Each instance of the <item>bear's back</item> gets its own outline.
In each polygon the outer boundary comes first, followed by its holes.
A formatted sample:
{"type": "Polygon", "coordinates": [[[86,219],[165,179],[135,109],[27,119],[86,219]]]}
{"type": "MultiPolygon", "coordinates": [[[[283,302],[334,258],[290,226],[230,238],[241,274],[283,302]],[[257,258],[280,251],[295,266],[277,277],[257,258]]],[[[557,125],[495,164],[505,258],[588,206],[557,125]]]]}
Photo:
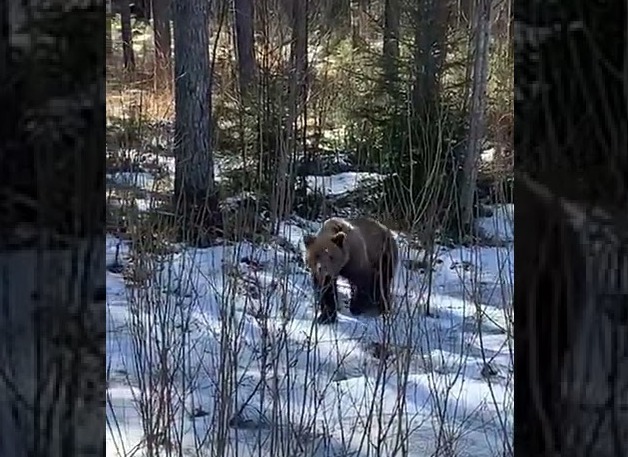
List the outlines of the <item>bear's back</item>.
{"type": "MultiPolygon", "coordinates": [[[[361,218],[347,219],[346,221],[355,232],[355,238],[359,233],[359,237],[364,246],[367,262],[372,266],[377,265],[381,259],[384,253],[390,254],[396,264],[398,254],[398,250],[396,241],[393,236],[391,231],[387,227],[375,220],[367,217],[359,217],[361,218]]],[[[352,238],[349,231],[349,239],[352,238]]]]}

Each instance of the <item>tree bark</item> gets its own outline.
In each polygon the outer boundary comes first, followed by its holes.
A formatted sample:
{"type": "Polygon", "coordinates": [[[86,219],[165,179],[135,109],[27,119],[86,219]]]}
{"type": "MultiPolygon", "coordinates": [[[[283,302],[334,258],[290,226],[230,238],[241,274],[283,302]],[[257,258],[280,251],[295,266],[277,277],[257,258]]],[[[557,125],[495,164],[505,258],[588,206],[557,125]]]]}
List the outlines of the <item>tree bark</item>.
{"type": "MultiPolygon", "coordinates": [[[[175,144],[174,153],[176,162],[175,171],[175,195],[178,212],[183,215],[188,230],[195,232],[210,229],[216,222],[217,197],[215,193],[213,156],[211,148],[211,83],[209,52],[209,3],[205,0],[175,0],[173,5],[175,60],[174,70],[175,78],[175,144]]],[[[195,240],[204,244],[205,235],[199,233],[203,239],[195,240]]]]}
{"type": "Polygon", "coordinates": [[[172,72],[172,63],[170,19],[170,8],[171,0],[153,0],[153,23],[155,51],[154,86],[156,93],[164,90],[171,91],[173,79],[172,72]]]}
{"type": "Polygon", "coordinates": [[[385,0],[383,50],[383,61],[385,78],[388,84],[393,84],[397,82],[398,78],[399,39],[400,21],[400,17],[401,13],[399,0],[385,0]]]}
{"type": "Polygon", "coordinates": [[[514,301],[516,321],[515,338],[515,365],[519,378],[515,384],[515,397],[524,407],[515,407],[515,419],[514,448],[517,454],[534,456],[551,455],[573,455],[559,452],[558,430],[565,425],[556,405],[561,402],[562,371],[567,351],[574,344],[585,303],[586,258],[580,244],[579,236],[558,204],[557,196],[551,194],[547,195],[537,190],[538,185],[525,176],[518,176],[514,194],[517,202],[517,219],[536,222],[525,227],[525,235],[517,239],[521,246],[518,250],[515,272],[516,287],[514,301]]]}
{"type": "MultiPolygon", "coordinates": [[[[104,440],[104,418],[99,414],[103,403],[81,405],[84,395],[89,395],[80,383],[91,382],[94,387],[105,382],[104,360],[105,330],[103,325],[104,293],[95,301],[96,289],[104,291],[105,261],[102,255],[105,241],[102,237],[95,240],[77,240],[72,246],[53,250],[24,249],[0,253],[0,292],[5,299],[0,308],[0,326],[1,330],[0,353],[2,380],[0,384],[0,424],[3,433],[0,439],[0,454],[17,456],[44,455],[54,456],[102,455],[104,440]],[[90,352],[90,345],[95,349],[102,348],[102,354],[90,352]],[[81,335],[90,335],[91,342],[81,335]],[[13,437],[20,439],[14,443],[13,437]]],[[[89,400],[104,402],[104,397],[89,400]]]]}
{"type": "Polygon", "coordinates": [[[256,72],[256,62],[254,48],[254,5],[253,0],[233,0],[234,6],[236,41],[236,46],[238,62],[238,70],[241,96],[244,98],[254,88],[254,84],[256,72]]]}
{"type": "Polygon", "coordinates": [[[460,221],[464,231],[471,230],[473,222],[473,206],[477,177],[479,156],[481,151],[482,141],[485,131],[485,109],[486,91],[488,79],[488,55],[490,38],[491,0],[477,0],[474,13],[473,65],[471,98],[469,115],[470,119],[470,125],[468,137],[467,149],[462,162],[462,167],[459,185],[460,194],[460,221]]]}
{"type": "Polygon", "coordinates": [[[105,25],[97,8],[69,2],[61,12],[52,5],[42,3],[14,2],[9,12],[3,7],[4,42],[20,46],[20,51],[4,57],[14,74],[2,74],[4,86],[0,94],[0,105],[4,106],[6,119],[0,129],[0,198],[3,208],[0,214],[0,395],[0,455],[22,457],[38,456],[65,457],[105,455],[105,323],[104,198],[105,99],[103,77],[105,25]],[[33,39],[25,44],[15,31],[29,35],[33,39]],[[34,43],[47,43],[44,47],[30,45],[34,43]]]}
{"type": "Polygon", "coordinates": [[[121,32],[123,52],[123,60],[124,68],[131,71],[135,71],[135,58],[132,43],[131,13],[129,0],[121,0],[120,4],[121,20],[121,32]]]}
{"type": "Polygon", "coordinates": [[[131,15],[135,16],[136,20],[148,23],[151,18],[151,0],[133,0],[133,6],[131,9],[131,15]]]}
{"type": "Polygon", "coordinates": [[[360,47],[367,37],[364,36],[367,10],[368,6],[366,0],[350,0],[351,16],[352,46],[356,49],[360,47]]]}
{"type": "Polygon", "coordinates": [[[279,157],[277,171],[277,181],[272,198],[271,210],[273,217],[273,231],[278,229],[277,223],[289,213],[292,207],[292,203],[294,184],[294,174],[291,166],[297,147],[298,136],[297,132],[298,118],[305,106],[305,100],[307,85],[307,17],[308,0],[294,0],[292,7],[292,35],[290,61],[291,67],[288,97],[289,112],[286,121],[285,135],[279,146],[279,157]]]}
{"type": "Polygon", "coordinates": [[[446,52],[445,42],[450,9],[449,0],[425,0],[416,6],[415,14],[414,59],[414,67],[415,75],[413,87],[413,103],[415,112],[421,112],[436,103],[438,98],[440,75],[446,52]]]}
{"type": "Polygon", "coordinates": [[[113,40],[112,36],[113,28],[113,16],[114,18],[112,0],[107,0],[106,5],[106,57],[109,58],[113,53],[113,40]]]}

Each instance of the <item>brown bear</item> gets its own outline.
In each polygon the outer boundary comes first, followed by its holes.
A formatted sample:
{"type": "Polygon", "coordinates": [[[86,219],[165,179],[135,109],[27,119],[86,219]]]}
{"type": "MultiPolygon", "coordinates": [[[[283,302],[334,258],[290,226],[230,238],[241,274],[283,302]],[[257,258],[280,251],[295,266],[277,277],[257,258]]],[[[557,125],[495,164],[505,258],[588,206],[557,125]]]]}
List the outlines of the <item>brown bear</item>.
{"type": "Polygon", "coordinates": [[[346,219],[335,217],[325,221],[316,235],[308,234],[303,239],[306,250],[306,263],[311,272],[315,291],[317,292],[320,311],[317,321],[324,324],[336,322],[337,318],[337,278],[342,277],[349,281],[351,288],[350,312],[354,315],[359,315],[370,309],[376,308],[380,314],[388,311],[392,284],[398,261],[398,245],[390,229],[377,221],[370,218],[346,219]]]}

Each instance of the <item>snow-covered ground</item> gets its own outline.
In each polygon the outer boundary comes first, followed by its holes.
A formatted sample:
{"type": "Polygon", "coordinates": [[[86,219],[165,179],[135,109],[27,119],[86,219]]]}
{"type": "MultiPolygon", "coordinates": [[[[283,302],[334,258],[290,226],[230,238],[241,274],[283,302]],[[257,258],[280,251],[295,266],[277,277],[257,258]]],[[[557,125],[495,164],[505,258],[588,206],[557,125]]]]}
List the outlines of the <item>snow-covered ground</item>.
{"type": "MultiPolygon", "coordinates": [[[[183,455],[266,456],[422,456],[443,455],[476,457],[511,454],[513,401],[513,347],[511,334],[513,278],[512,207],[504,207],[480,225],[505,242],[500,247],[440,248],[430,289],[420,253],[399,236],[402,254],[395,285],[395,313],[386,323],[381,317],[353,317],[343,308],[338,324],[327,326],[314,325],[315,309],[309,278],[302,261],[302,234],[316,230],[318,224],[294,218],[282,224],[280,237],[265,246],[243,243],[203,249],[185,249],[150,259],[133,255],[126,244],[114,238],[107,239],[108,409],[107,455],[113,456],[144,455],[148,445],[159,445],[162,451],[182,449],[183,455]]],[[[327,178],[334,193],[351,190],[344,174],[327,178]]],[[[340,293],[348,297],[348,285],[341,282],[340,293]]]]}
{"type": "Polygon", "coordinates": [[[384,178],[382,175],[376,173],[362,172],[344,172],[329,176],[308,176],[306,180],[308,189],[308,192],[318,192],[324,195],[333,196],[337,196],[342,195],[364,184],[371,182],[376,182],[384,178]]]}
{"type": "Polygon", "coordinates": [[[484,237],[491,239],[498,239],[507,242],[514,242],[514,204],[499,204],[492,207],[495,217],[477,219],[476,223],[477,227],[484,237]]]}

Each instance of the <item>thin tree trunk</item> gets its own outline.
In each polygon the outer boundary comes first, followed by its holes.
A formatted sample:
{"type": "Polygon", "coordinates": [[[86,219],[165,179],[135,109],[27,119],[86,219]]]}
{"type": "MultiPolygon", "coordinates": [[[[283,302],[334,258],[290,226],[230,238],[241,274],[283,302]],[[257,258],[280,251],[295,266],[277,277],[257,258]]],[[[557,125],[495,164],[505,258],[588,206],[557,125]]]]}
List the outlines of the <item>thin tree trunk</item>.
{"type": "Polygon", "coordinates": [[[368,46],[372,37],[370,36],[368,28],[368,16],[370,5],[370,0],[350,0],[350,18],[351,22],[352,44],[355,49],[361,46],[368,46]]]}
{"type": "Polygon", "coordinates": [[[365,0],[350,0],[351,16],[352,45],[356,49],[362,45],[366,37],[364,36],[365,30],[365,20],[367,5],[365,0]]]}
{"type": "Polygon", "coordinates": [[[436,103],[438,97],[441,68],[445,58],[446,49],[445,42],[450,10],[449,0],[424,0],[415,9],[414,64],[415,77],[413,88],[413,104],[416,112],[422,112],[436,103]]]}
{"type": "Polygon", "coordinates": [[[151,0],[133,0],[133,7],[130,13],[135,16],[136,20],[148,23],[151,19],[151,8],[150,6],[151,0]]]}
{"type": "Polygon", "coordinates": [[[171,0],[153,0],[153,9],[152,13],[153,19],[154,36],[155,52],[154,87],[156,91],[171,90],[173,81],[172,68],[172,58],[170,20],[170,8],[171,0]]]}
{"type": "Polygon", "coordinates": [[[238,68],[241,96],[244,97],[250,92],[254,85],[256,70],[256,64],[254,48],[254,0],[233,0],[235,13],[236,46],[238,61],[238,68]]]}
{"type": "Polygon", "coordinates": [[[285,136],[282,140],[279,149],[280,153],[277,170],[277,185],[275,189],[275,194],[272,199],[273,204],[272,213],[275,218],[272,229],[277,230],[277,223],[291,210],[294,185],[294,179],[292,167],[293,157],[297,147],[297,128],[298,118],[305,105],[304,101],[307,85],[307,16],[308,0],[294,0],[292,7],[292,36],[290,65],[291,71],[288,98],[289,112],[286,122],[285,136]]]}
{"type": "Polygon", "coordinates": [[[399,38],[400,22],[400,0],[385,0],[384,23],[384,40],[383,44],[384,70],[386,82],[394,84],[398,79],[399,38]]]}
{"type": "Polygon", "coordinates": [[[106,56],[108,60],[113,53],[113,41],[112,37],[113,27],[113,9],[112,0],[107,0],[106,7],[106,56]]]}
{"type": "Polygon", "coordinates": [[[135,58],[132,43],[131,14],[129,0],[121,0],[120,4],[121,20],[121,31],[123,51],[123,60],[124,68],[133,72],[135,68],[135,58]]]}
{"type": "Polygon", "coordinates": [[[294,119],[298,114],[307,85],[307,51],[308,47],[307,40],[307,16],[308,0],[294,0],[291,55],[291,68],[293,69],[291,81],[291,103],[295,111],[294,119]]]}
{"type": "Polygon", "coordinates": [[[473,222],[473,204],[477,178],[478,166],[478,160],[481,150],[482,141],[485,131],[485,109],[486,91],[488,79],[488,54],[490,38],[490,32],[491,0],[477,0],[474,13],[473,68],[471,99],[469,115],[470,121],[467,150],[463,160],[460,184],[460,204],[461,224],[464,231],[470,230],[473,222]]]}
{"type": "Polygon", "coordinates": [[[5,39],[0,40],[0,76],[0,80],[5,81],[5,78],[9,76],[6,74],[7,70],[11,67],[10,63],[11,49],[11,19],[9,16],[10,7],[8,2],[3,2],[0,6],[0,32],[5,39]]]}
{"type": "MultiPolygon", "coordinates": [[[[175,73],[175,196],[177,200],[178,210],[184,217],[189,229],[211,228],[216,221],[217,211],[217,197],[215,193],[213,156],[211,148],[211,100],[209,46],[209,3],[205,0],[174,0],[173,6],[175,59],[174,69],[175,73]]],[[[196,241],[205,244],[202,239],[196,241]]]]}

